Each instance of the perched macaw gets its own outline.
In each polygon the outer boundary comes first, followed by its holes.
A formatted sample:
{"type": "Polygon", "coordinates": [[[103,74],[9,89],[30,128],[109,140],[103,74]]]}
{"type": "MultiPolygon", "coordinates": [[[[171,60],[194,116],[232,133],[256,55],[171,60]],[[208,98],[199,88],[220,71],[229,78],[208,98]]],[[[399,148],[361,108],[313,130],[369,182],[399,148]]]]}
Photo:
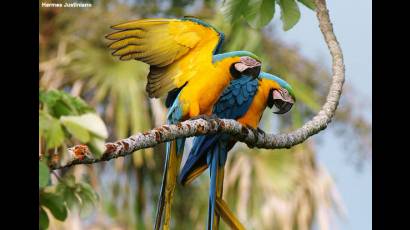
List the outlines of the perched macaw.
{"type": "MultiPolygon", "coordinates": [[[[120,56],[120,60],[127,60],[134,59],[150,64],[150,69],[146,90],[150,97],[158,98],[167,94],[166,105],[170,107],[167,117],[168,124],[174,124],[180,121],[197,117],[201,115],[211,115],[213,106],[230,81],[246,74],[257,78],[260,72],[261,64],[258,57],[251,52],[243,51],[238,51],[219,54],[224,37],[223,33],[199,19],[186,17],[181,19],[144,19],[132,21],[113,26],[113,29],[120,30],[105,36],[109,39],[116,40],[108,46],[114,50],[113,55],[120,56]]],[[[171,210],[171,202],[183,153],[185,138],[181,138],[166,144],[166,156],[165,167],[156,216],[155,229],[159,229],[161,223],[163,211],[165,207],[165,215],[163,229],[169,229],[171,210]]]]}
{"type": "MultiPolygon", "coordinates": [[[[257,80],[251,77],[244,77],[233,80],[229,86],[225,89],[222,95],[214,107],[213,112],[218,118],[235,119],[240,123],[250,128],[255,132],[264,132],[257,128],[266,106],[270,107],[274,106],[280,108],[275,114],[282,114],[288,112],[295,101],[294,93],[290,85],[285,81],[273,75],[262,72],[257,80]]],[[[226,134],[218,133],[217,134],[195,137],[193,141],[193,146],[178,179],[181,184],[185,185],[193,180],[209,167],[210,171],[210,187],[208,217],[208,229],[218,229],[220,215],[224,216],[229,224],[237,229],[243,229],[240,223],[233,216],[225,203],[222,199],[224,168],[228,152],[235,144],[236,140],[226,134]],[[219,214],[215,213],[215,208],[216,204],[218,207],[219,214]]]]}

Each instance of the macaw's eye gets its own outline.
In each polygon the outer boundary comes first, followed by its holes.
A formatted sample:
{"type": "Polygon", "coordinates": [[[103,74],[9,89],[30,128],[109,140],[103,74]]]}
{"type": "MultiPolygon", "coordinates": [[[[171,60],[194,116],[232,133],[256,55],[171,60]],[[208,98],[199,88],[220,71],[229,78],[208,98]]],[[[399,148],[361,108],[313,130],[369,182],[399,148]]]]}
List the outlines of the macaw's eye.
{"type": "Polygon", "coordinates": [[[259,76],[261,69],[261,63],[258,61],[252,58],[248,57],[241,57],[240,60],[240,62],[235,63],[230,67],[238,74],[232,74],[232,70],[231,73],[235,79],[236,78],[238,77],[237,75],[241,76],[244,75],[250,76],[254,78],[256,78],[259,76]]]}
{"type": "Polygon", "coordinates": [[[268,106],[271,108],[274,106],[278,108],[280,110],[273,112],[276,114],[283,114],[289,111],[292,107],[294,103],[292,96],[291,97],[286,89],[279,89],[281,90],[276,89],[272,89],[269,94],[268,102],[268,106]]]}
{"type": "Polygon", "coordinates": [[[236,64],[240,64],[239,62],[237,63],[233,63],[230,67],[230,73],[232,77],[232,78],[236,79],[242,76],[242,74],[239,70],[238,72],[238,68],[242,67],[241,66],[236,64]]]}

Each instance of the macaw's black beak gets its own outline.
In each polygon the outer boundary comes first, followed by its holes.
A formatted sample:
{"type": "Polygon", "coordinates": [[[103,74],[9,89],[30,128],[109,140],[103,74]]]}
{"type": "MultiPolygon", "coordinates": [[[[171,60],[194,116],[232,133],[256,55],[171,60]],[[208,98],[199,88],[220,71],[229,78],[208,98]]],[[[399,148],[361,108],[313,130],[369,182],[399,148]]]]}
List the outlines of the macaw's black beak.
{"type": "Polygon", "coordinates": [[[268,105],[270,108],[274,106],[280,110],[273,112],[276,114],[283,114],[289,112],[292,107],[295,101],[294,100],[292,96],[288,93],[286,89],[276,90],[276,89],[270,91],[268,102],[268,105]]]}
{"type": "Polygon", "coordinates": [[[252,58],[248,57],[241,57],[240,60],[240,62],[234,64],[235,69],[240,73],[243,75],[247,75],[252,77],[254,78],[258,78],[259,75],[261,70],[261,62],[252,58]]]}

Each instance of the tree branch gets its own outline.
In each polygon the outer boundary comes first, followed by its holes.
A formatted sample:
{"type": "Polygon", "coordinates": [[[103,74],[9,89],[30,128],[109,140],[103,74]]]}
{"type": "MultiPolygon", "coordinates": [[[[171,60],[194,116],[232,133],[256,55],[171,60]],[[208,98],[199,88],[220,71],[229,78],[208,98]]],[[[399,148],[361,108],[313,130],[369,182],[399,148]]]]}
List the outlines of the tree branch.
{"type": "Polygon", "coordinates": [[[93,158],[87,147],[83,145],[79,145],[69,149],[74,159],[65,165],[51,165],[51,169],[55,169],[64,168],[79,164],[91,164],[103,161],[106,161],[131,154],[137,150],[156,146],[160,143],[174,140],[178,138],[209,134],[220,132],[229,134],[238,140],[247,144],[248,146],[268,149],[289,148],[303,142],[311,136],[316,134],[327,127],[335,113],[339,102],[345,77],[345,71],[342,52],[333,30],[326,5],[325,0],[315,0],[317,17],[319,22],[319,26],[323,35],[332,57],[332,70],[333,74],[331,86],[325,103],[318,114],[300,128],[292,132],[281,134],[260,134],[255,135],[253,131],[243,126],[236,121],[225,119],[212,119],[208,121],[202,119],[185,121],[174,125],[165,125],[143,133],[139,133],[128,138],[112,143],[107,143],[105,153],[99,158],[93,158]]]}

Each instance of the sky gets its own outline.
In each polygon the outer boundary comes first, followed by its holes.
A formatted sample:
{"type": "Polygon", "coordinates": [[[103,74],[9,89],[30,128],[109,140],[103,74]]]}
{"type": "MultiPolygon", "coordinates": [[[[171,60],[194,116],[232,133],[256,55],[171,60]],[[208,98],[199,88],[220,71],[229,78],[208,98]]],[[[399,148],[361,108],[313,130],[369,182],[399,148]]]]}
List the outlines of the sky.
{"type": "MultiPolygon", "coordinates": [[[[364,106],[364,110],[358,105],[355,110],[363,113],[371,123],[372,66],[372,0],[344,0],[342,1],[327,1],[328,7],[336,36],[342,47],[346,69],[346,84],[352,86],[356,96],[364,106]]],[[[341,142],[334,133],[330,124],[328,131],[332,133],[323,136],[323,132],[311,138],[321,138],[321,143],[318,150],[318,158],[320,163],[325,166],[334,179],[347,212],[347,218],[334,217],[330,229],[353,230],[372,230],[372,160],[366,162],[360,172],[349,160],[349,155],[341,142]]],[[[280,14],[278,9],[272,25],[276,31],[279,39],[290,45],[296,45],[305,57],[315,60],[319,60],[331,71],[331,59],[319,28],[315,13],[301,5],[301,18],[298,24],[290,30],[285,32],[281,29],[282,25],[279,19],[280,14]]]]}

